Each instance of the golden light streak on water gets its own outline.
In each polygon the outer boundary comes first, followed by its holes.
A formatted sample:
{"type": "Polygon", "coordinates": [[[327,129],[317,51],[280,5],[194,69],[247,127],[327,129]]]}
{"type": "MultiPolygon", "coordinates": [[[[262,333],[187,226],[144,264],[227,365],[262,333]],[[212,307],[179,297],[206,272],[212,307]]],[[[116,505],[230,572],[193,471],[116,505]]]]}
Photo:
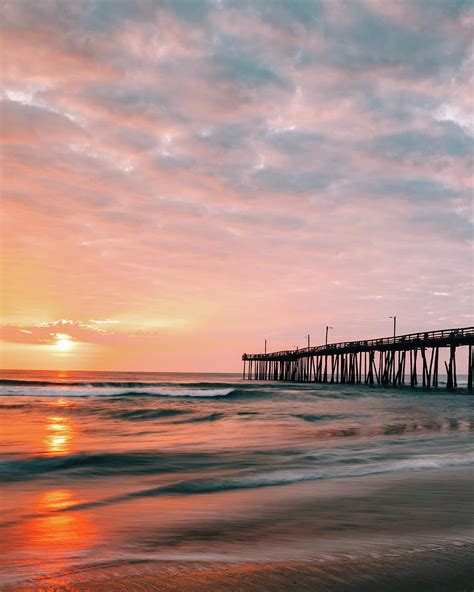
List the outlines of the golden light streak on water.
{"type": "Polygon", "coordinates": [[[46,433],[43,443],[44,443],[45,451],[48,456],[62,456],[71,453],[73,447],[73,443],[76,432],[74,425],[71,419],[63,416],[55,415],[53,416],[48,416],[46,419],[45,429],[46,433]]]}
{"type": "Polygon", "coordinates": [[[37,498],[35,509],[38,515],[24,524],[23,536],[29,552],[34,552],[38,557],[42,557],[41,570],[57,569],[70,564],[72,558],[77,556],[86,550],[97,537],[98,533],[97,527],[84,512],[63,512],[69,507],[83,501],[77,497],[73,490],[66,488],[48,490],[40,494],[37,498]]]}

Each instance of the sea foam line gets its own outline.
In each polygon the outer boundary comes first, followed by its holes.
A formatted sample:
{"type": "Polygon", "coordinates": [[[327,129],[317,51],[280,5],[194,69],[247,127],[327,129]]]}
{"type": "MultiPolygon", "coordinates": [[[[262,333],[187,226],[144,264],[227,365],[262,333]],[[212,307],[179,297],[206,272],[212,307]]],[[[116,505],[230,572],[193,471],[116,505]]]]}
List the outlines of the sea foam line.
{"type": "Polygon", "coordinates": [[[66,386],[57,384],[53,387],[37,386],[33,387],[17,386],[3,387],[0,396],[18,396],[53,397],[71,398],[78,397],[125,397],[140,396],[173,397],[201,398],[224,397],[239,392],[246,392],[234,387],[222,388],[172,388],[154,387],[149,385],[143,386],[134,386],[104,387],[96,388],[95,386],[81,385],[81,387],[71,386],[66,386]]]}

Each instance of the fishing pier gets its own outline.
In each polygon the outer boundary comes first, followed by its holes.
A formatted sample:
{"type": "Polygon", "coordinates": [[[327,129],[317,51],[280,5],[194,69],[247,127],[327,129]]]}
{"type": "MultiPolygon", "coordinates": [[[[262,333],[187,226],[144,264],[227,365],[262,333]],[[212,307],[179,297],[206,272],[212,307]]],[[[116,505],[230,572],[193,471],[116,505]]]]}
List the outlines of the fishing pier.
{"type": "Polygon", "coordinates": [[[474,341],[474,327],[467,327],[409,334],[362,341],[350,341],[269,353],[243,354],[243,379],[281,381],[327,383],[380,385],[385,387],[394,386],[406,386],[415,387],[419,384],[425,388],[439,387],[440,349],[448,348],[447,359],[444,363],[447,389],[453,389],[457,387],[456,355],[459,348],[467,348],[468,366],[467,388],[472,391],[473,385],[474,363],[473,351],[474,341]]]}

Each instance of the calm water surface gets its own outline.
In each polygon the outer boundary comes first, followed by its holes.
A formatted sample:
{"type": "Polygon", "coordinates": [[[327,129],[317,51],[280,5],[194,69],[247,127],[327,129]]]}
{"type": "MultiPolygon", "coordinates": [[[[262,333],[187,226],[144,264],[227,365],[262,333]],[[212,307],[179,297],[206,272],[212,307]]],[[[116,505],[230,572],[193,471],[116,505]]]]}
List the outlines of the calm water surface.
{"type": "Polygon", "coordinates": [[[104,563],[142,560],[220,562],[315,560],[412,551],[473,542],[473,533],[474,399],[463,391],[385,390],[358,386],[241,382],[239,375],[207,374],[2,372],[0,387],[1,436],[0,461],[3,515],[0,526],[3,583],[104,563]]]}

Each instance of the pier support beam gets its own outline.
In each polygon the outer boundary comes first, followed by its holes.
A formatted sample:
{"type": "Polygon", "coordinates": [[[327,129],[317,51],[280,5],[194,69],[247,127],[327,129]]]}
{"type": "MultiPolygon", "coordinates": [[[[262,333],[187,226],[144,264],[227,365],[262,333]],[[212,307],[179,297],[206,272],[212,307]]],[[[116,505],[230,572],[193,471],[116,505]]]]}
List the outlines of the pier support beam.
{"type": "Polygon", "coordinates": [[[456,346],[450,346],[450,355],[448,364],[445,361],[445,365],[447,377],[446,387],[449,389],[457,388],[456,365],[456,346]]]}
{"type": "Polygon", "coordinates": [[[473,349],[474,349],[472,345],[468,345],[468,384],[467,386],[468,390],[472,391],[473,390],[473,386],[474,364],[474,353],[473,349]]]}

